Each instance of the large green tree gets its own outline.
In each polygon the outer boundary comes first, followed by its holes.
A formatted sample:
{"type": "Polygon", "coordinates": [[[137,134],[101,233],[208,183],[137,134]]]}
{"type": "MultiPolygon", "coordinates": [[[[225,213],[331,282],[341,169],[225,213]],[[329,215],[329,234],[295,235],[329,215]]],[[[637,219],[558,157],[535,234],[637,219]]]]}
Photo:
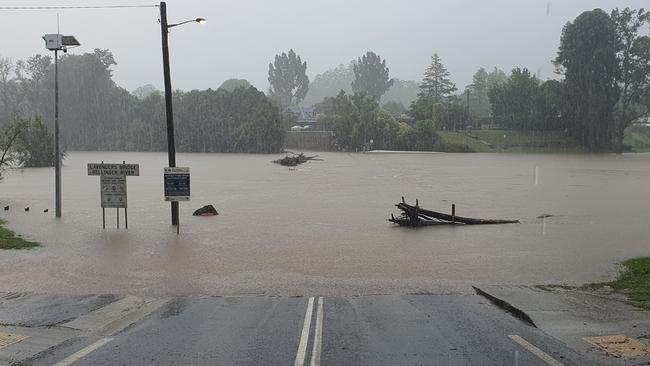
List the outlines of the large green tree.
{"type": "Polygon", "coordinates": [[[457,89],[454,83],[450,79],[450,74],[447,70],[438,54],[434,54],[431,59],[431,63],[427,69],[425,70],[424,77],[420,85],[420,96],[436,102],[440,102],[454,93],[457,89]]]}
{"type": "Polygon", "coordinates": [[[610,149],[616,128],[613,115],[620,92],[618,81],[620,77],[617,55],[620,46],[615,23],[609,15],[599,8],[581,13],[573,22],[568,22],[563,28],[559,50],[555,63],[559,73],[564,74],[567,101],[563,116],[572,122],[571,131],[586,149],[593,151],[610,149]]]}
{"type": "Polygon", "coordinates": [[[374,53],[369,51],[357,60],[353,65],[353,70],[355,78],[352,84],[352,90],[356,93],[363,93],[376,99],[379,100],[393,84],[393,80],[389,76],[389,69],[386,65],[386,60],[382,60],[381,57],[374,53]]]}
{"type": "Polygon", "coordinates": [[[287,53],[276,55],[273,63],[269,63],[268,78],[270,85],[269,95],[277,100],[283,107],[299,104],[305,97],[309,88],[309,79],[306,74],[307,63],[302,61],[300,57],[292,49],[287,53]]]}
{"type": "Polygon", "coordinates": [[[617,148],[622,147],[623,134],[625,129],[636,119],[647,114],[649,110],[650,94],[650,38],[647,33],[650,22],[650,12],[643,9],[635,10],[627,8],[622,10],[614,9],[611,13],[611,17],[615,25],[619,48],[617,55],[620,73],[618,83],[620,90],[620,96],[614,113],[615,121],[615,143],[617,148]]]}
{"type": "Polygon", "coordinates": [[[536,129],[535,123],[537,118],[535,106],[540,92],[540,81],[526,69],[518,67],[512,70],[512,73],[506,82],[494,86],[488,91],[489,101],[491,105],[494,121],[502,127],[510,129],[530,131],[536,129]]]}

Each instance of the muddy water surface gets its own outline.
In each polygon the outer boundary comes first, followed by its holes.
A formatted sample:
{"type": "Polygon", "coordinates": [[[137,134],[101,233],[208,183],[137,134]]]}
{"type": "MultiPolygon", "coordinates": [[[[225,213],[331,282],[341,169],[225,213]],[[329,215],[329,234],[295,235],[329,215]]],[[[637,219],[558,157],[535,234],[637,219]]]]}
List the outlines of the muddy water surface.
{"type": "Polygon", "coordinates": [[[0,215],[10,221],[11,228],[45,245],[32,251],[0,251],[0,291],[25,291],[71,293],[125,293],[156,295],[195,293],[220,294],[342,294],[470,291],[470,285],[495,284],[577,284],[602,280],[615,273],[618,260],[650,253],[650,155],[375,154],[319,153],[325,161],[314,161],[292,170],[269,163],[276,155],[179,154],[178,165],[192,167],[192,202],[181,203],[181,235],[169,226],[169,204],[162,200],[162,171],[167,157],[163,153],[71,152],[63,170],[63,220],[53,218],[53,169],[27,169],[9,172],[0,186],[0,204],[12,207],[0,215]],[[129,230],[115,228],[115,210],[107,210],[107,230],[102,230],[98,176],[87,176],[86,163],[103,161],[139,163],[141,176],[128,178],[129,230]],[[448,211],[455,202],[458,215],[488,218],[517,218],[523,222],[515,225],[422,228],[417,230],[395,227],[385,221],[402,195],[433,210],[448,211]],[[216,217],[191,217],[192,210],[209,202],[221,213],[216,217]],[[542,214],[554,215],[544,220],[536,218],[542,214]]]}

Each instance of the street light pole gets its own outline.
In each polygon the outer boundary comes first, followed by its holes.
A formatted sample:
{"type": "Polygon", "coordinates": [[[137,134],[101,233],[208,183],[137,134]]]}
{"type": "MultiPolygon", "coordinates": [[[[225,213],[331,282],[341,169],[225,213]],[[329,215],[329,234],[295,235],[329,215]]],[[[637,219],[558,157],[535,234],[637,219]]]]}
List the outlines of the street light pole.
{"type": "MultiPolygon", "coordinates": [[[[168,38],[169,27],[167,19],[166,6],[166,2],[160,2],[160,18],[162,42],[163,66],[164,75],[165,97],[166,110],[167,132],[168,158],[169,167],[176,167],[175,151],[174,128],[172,98],[172,92],[169,57],[168,38]]],[[[171,211],[172,225],[178,225],[178,218],[179,214],[178,207],[178,202],[172,201],[171,204],[171,211]]]]}
{"type": "Polygon", "coordinates": [[[55,145],[55,214],[58,219],[62,216],[61,201],[61,156],[59,136],[59,89],[58,66],[58,51],[67,52],[68,48],[79,46],[80,44],[74,36],[64,36],[58,33],[56,34],[47,34],[42,37],[45,42],[46,49],[54,52],[54,59],[55,73],[54,77],[55,119],[55,129],[54,133],[55,145]]]}
{"type": "Polygon", "coordinates": [[[58,50],[54,50],[55,78],[55,85],[54,89],[55,95],[55,156],[56,159],[55,164],[55,214],[58,219],[62,216],[61,199],[61,160],[59,136],[59,99],[58,76],[58,50]]]}
{"type": "MultiPolygon", "coordinates": [[[[168,37],[169,29],[181,25],[194,22],[205,25],[206,21],[203,17],[174,24],[168,24],[166,8],[166,4],[163,0],[160,4],[160,18],[162,42],[163,68],[164,75],[165,97],[166,110],[167,132],[168,156],[168,161],[169,167],[176,167],[175,151],[174,128],[172,98],[172,91],[170,69],[168,37]]],[[[171,201],[171,211],[172,225],[178,226],[179,220],[178,201],[171,201]]]]}

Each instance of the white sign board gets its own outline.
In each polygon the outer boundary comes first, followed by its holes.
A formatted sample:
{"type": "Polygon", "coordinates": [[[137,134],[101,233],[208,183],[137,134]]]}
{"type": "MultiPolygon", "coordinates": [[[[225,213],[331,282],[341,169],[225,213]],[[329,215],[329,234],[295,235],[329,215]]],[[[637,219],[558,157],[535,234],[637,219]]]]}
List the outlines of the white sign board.
{"type": "Polygon", "coordinates": [[[101,208],[127,208],[127,192],[126,175],[101,175],[100,179],[101,199],[101,208]]]}
{"type": "Polygon", "coordinates": [[[164,185],[165,201],[190,201],[190,171],[188,167],[166,167],[164,170],[164,185]]]}
{"type": "Polygon", "coordinates": [[[123,164],[101,163],[88,163],[88,175],[101,175],[99,176],[108,175],[115,176],[119,175],[126,176],[139,176],[139,164],[123,164]]]}

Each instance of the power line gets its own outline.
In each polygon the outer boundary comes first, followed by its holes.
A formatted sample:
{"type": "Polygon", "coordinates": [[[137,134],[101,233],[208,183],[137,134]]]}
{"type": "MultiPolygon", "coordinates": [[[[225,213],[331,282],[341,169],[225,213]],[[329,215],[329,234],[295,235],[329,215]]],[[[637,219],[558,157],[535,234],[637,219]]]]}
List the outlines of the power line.
{"type": "Polygon", "coordinates": [[[107,5],[103,6],[42,6],[22,7],[18,6],[12,7],[8,7],[6,6],[0,7],[0,10],[46,10],[69,9],[105,9],[128,8],[150,8],[159,7],[159,5],[107,5]]]}

